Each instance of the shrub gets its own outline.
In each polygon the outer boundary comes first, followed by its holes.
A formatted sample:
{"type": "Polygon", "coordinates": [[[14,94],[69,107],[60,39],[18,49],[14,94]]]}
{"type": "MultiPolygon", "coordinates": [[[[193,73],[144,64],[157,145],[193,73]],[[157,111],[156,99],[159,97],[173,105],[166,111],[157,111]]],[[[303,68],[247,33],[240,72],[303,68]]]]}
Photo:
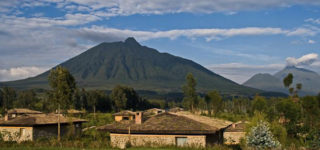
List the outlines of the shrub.
{"type": "Polygon", "coordinates": [[[271,132],[267,123],[262,121],[260,121],[255,127],[251,128],[251,129],[246,138],[247,142],[246,140],[248,146],[257,149],[276,148],[281,146],[281,144],[274,138],[272,133],[271,132]]]}

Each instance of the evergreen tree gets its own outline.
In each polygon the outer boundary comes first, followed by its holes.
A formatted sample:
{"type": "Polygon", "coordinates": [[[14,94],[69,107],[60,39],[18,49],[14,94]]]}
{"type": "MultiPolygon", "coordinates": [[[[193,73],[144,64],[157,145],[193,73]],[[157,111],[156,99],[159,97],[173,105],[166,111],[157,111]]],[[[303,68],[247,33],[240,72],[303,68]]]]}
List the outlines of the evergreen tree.
{"type": "Polygon", "coordinates": [[[198,97],[196,91],[196,86],[197,84],[195,79],[191,73],[189,73],[186,77],[186,83],[182,88],[184,95],[183,102],[184,106],[192,112],[194,112],[198,105],[198,97]]]}
{"type": "Polygon", "coordinates": [[[270,130],[268,124],[265,122],[261,121],[254,127],[252,127],[250,131],[246,137],[246,141],[248,146],[253,148],[256,149],[267,149],[280,147],[281,145],[273,136],[273,135],[270,130]]]}

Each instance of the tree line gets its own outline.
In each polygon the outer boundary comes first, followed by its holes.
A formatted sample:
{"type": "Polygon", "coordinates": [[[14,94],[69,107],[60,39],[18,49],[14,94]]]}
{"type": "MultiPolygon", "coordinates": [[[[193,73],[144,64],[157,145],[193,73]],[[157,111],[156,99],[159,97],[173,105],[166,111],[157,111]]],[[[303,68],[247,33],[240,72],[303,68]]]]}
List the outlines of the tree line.
{"type": "Polygon", "coordinates": [[[91,112],[114,112],[126,109],[133,110],[141,110],[151,108],[156,106],[145,99],[140,97],[133,88],[126,86],[118,85],[112,89],[111,93],[108,95],[106,91],[98,90],[87,90],[83,88],[79,88],[77,87],[75,79],[67,69],[59,66],[51,70],[48,79],[51,89],[39,94],[36,93],[35,90],[30,90],[18,91],[12,88],[8,87],[3,87],[0,91],[0,110],[3,114],[7,110],[14,108],[27,108],[41,111],[46,112],[53,112],[57,110],[59,105],[63,111],[70,109],[85,110],[91,112]]]}

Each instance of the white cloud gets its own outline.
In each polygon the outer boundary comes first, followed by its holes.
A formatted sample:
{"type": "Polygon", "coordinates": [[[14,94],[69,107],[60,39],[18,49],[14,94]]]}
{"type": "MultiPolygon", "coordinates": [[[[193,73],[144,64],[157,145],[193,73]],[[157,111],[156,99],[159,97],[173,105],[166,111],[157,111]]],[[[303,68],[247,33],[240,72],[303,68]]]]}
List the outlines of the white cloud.
{"type": "Polygon", "coordinates": [[[313,63],[318,60],[318,54],[314,53],[309,53],[311,54],[307,54],[299,58],[289,57],[286,59],[288,67],[289,66],[308,66],[312,64],[313,63]]]}
{"type": "Polygon", "coordinates": [[[48,69],[49,68],[42,68],[31,66],[33,67],[19,67],[7,69],[0,69],[0,81],[6,81],[22,79],[29,77],[31,77],[39,74],[42,73],[48,69]]]}
{"type": "Polygon", "coordinates": [[[283,64],[277,64],[257,65],[251,65],[239,63],[229,63],[225,64],[215,64],[206,66],[208,69],[227,78],[232,80],[240,84],[241,84],[248,80],[249,78],[258,73],[268,73],[273,74],[285,67],[285,65],[283,64]]]}
{"type": "Polygon", "coordinates": [[[310,22],[316,24],[320,24],[320,19],[309,18],[304,21],[306,22],[310,22]]]}
{"type": "Polygon", "coordinates": [[[285,30],[280,28],[260,27],[249,27],[241,28],[221,29],[217,28],[205,29],[181,29],[162,31],[148,31],[128,30],[124,30],[113,28],[108,28],[96,26],[93,26],[89,28],[83,28],[79,30],[79,34],[83,37],[87,38],[90,40],[98,41],[102,41],[105,39],[110,39],[107,37],[113,36],[115,40],[124,39],[127,37],[134,37],[141,41],[160,38],[164,38],[175,39],[179,37],[186,37],[191,39],[196,38],[204,38],[209,41],[216,39],[226,38],[236,36],[247,36],[270,35],[274,35],[297,36],[312,36],[318,33],[318,31],[314,31],[309,29],[304,29],[300,28],[292,30],[285,30]]]}
{"type": "Polygon", "coordinates": [[[43,6],[51,4],[55,4],[58,8],[63,9],[71,10],[88,11],[97,11],[104,12],[100,15],[111,17],[109,16],[118,16],[140,14],[155,14],[178,13],[209,13],[222,12],[228,14],[240,11],[257,10],[265,9],[270,8],[285,7],[289,7],[295,5],[320,5],[320,2],[316,0],[268,0],[264,1],[254,0],[197,0],[196,2],[193,0],[125,0],[26,0],[22,1],[18,0],[2,0],[0,3],[0,11],[5,12],[14,10],[18,7],[30,7],[43,6]]]}
{"type": "Polygon", "coordinates": [[[311,44],[317,43],[313,40],[308,40],[308,43],[311,44]]]}

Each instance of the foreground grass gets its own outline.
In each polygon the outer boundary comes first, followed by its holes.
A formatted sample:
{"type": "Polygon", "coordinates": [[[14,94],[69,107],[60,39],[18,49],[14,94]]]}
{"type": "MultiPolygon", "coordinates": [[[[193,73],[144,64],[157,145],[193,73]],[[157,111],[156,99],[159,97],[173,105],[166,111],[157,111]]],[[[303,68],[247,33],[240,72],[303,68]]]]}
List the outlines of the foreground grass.
{"type": "MultiPolygon", "coordinates": [[[[116,150],[118,149],[109,148],[101,149],[79,148],[68,148],[50,147],[8,147],[0,147],[0,150],[116,150]]],[[[193,148],[179,148],[175,147],[169,148],[148,148],[138,147],[136,148],[129,148],[126,150],[196,150],[193,148]]],[[[226,148],[222,148],[216,147],[217,148],[203,149],[198,149],[201,150],[227,150],[226,148]]]]}

